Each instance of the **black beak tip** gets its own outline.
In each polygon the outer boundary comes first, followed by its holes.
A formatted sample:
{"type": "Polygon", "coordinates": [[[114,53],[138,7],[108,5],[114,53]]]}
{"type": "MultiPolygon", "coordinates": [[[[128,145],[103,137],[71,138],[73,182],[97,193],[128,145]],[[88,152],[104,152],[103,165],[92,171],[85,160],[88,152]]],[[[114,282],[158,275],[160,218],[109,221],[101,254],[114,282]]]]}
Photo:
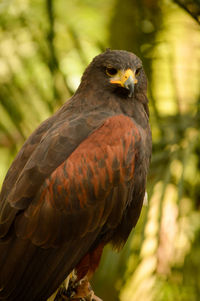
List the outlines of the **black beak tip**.
{"type": "Polygon", "coordinates": [[[132,97],[134,93],[134,84],[129,84],[127,87],[127,88],[129,91],[128,97],[132,97]]]}
{"type": "Polygon", "coordinates": [[[124,84],[124,88],[126,88],[129,92],[128,97],[132,97],[134,93],[134,85],[135,87],[133,80],[129,77],[124,84]]]}

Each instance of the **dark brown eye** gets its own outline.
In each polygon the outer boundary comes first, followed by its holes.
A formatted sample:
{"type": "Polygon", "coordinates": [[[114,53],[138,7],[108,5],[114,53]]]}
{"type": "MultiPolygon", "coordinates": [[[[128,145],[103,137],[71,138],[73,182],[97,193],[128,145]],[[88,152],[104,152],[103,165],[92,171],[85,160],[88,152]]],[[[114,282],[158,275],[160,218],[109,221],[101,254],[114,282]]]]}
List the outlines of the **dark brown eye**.
{"type": "Polygon", "coordinates": [[[140,67],[136,69],[135,74],[136,76],[139,75],[140,72],[142,68],[140,67]]]}
{"type": "Polygon", "coordinates": [[[106,74],[109,76],[115,76],[113,75],[117,74],[118,71],[116,71],[118,70],[112,67],[107,67],[106,70],[106,74]]]}

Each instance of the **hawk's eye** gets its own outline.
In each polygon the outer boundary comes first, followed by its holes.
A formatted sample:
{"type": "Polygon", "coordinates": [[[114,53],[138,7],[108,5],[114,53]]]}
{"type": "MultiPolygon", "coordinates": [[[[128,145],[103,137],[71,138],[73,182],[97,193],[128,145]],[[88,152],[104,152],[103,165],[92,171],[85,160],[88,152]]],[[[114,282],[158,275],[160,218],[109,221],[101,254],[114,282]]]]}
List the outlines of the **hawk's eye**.
{"type": "Polygon", "coordinates": [[[117,74],[118,71],[116,71],[118,70],[112,67],[107,67],[106,70],[106,74],[109,76],[115,76],[113,75],[117,74]]]}
{"type": "Polygon", "coordinates": [[[141,71],[142,67],[140,67],[136,69],[135,74],[136,76],[139,75],[140,71],[141,71]]]}

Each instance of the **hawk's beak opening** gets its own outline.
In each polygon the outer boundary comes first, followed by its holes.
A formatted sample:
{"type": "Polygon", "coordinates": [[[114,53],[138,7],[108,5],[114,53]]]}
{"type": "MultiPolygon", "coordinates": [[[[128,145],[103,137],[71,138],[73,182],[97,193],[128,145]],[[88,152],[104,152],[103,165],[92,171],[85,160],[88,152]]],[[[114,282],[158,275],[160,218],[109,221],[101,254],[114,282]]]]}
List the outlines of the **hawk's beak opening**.
{"type": "Polygon", "coordinates": [[[133,96],[135,84],[137,84],[138,80],[136,79],[135,74],[131,69],[126,69],[128,70],[122,70],[118,71],[118,72],[110,81],[111,83],[120,85],[122,87],[128,90],[129,92],[128,96],[131,97],[133,96]]]}

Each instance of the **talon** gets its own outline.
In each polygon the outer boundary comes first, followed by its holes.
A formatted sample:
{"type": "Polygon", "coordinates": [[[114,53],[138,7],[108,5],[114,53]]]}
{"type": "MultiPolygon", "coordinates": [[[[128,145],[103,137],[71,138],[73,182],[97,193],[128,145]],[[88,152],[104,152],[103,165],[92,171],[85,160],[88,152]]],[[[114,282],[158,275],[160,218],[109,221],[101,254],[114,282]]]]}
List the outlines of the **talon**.
{"type": "Polygon", "coordinates": [[[68,296],[68,299],[66,300],[77,301],[102,301],[102,299],[101,299],[95,295],[87,278],[88,277],[85,277],[78,281],[72,281],[70,280],[67,291],[64,296],[68,296]]]}

